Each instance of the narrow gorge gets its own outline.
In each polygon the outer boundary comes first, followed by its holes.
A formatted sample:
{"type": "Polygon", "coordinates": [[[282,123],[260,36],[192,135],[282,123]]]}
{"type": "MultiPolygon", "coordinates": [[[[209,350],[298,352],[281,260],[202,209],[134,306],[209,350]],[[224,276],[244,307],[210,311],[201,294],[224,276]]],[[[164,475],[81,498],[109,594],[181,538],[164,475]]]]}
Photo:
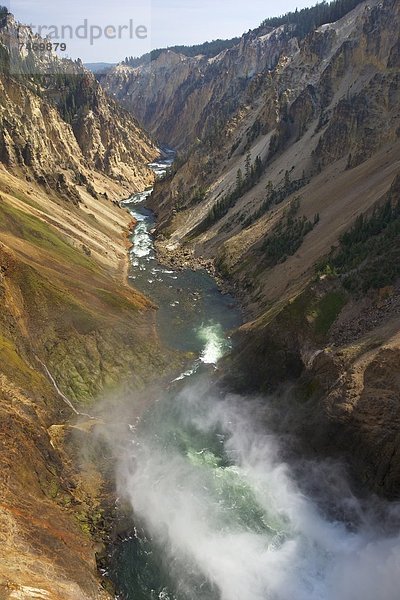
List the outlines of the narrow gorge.
{"type": "Polygon", "coordinates": [[[61,58],[5,8],[0,11],[0,517],[0,600],[398,600],[400,577],[400,10],[399,0],[337,0],[269,18],[240,37],[190,46],[173,46],[89,71],[80,60],[61,58]],[[21,39],[27,47],[44,47],[39,52],[17,49],[21,39]]]}

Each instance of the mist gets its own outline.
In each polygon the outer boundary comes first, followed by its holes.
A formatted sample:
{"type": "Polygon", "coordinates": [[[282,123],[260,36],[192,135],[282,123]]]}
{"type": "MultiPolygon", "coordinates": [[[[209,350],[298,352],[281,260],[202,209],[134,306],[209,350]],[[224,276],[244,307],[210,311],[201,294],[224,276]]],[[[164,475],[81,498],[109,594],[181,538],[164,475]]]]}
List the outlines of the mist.
{"type": "Polygon", "coordinates": [[[400,534],[397,526],[400,513],[400,506],[372,498],[363,504],[353,495],[340,466],[328,462],[303,461],[295,476],[291,464],[282,460],[282,446],[286,441],[268,430],[268,401],[223,393],[205,377],[198,377],[174,392],[152,392],[153,406],[124,441],[118,435],[116,445],[118,494],[131,504],[136,520],[152,539],[169,579],[168,587],[156,597],[180,600],[203,599],[240,600],[397,600],[400,581],[400,534]],[[313,499],[304,492],[318,478],[328,504],[337,504],[337,518],[324,511],[324,503],[313,499]]]}

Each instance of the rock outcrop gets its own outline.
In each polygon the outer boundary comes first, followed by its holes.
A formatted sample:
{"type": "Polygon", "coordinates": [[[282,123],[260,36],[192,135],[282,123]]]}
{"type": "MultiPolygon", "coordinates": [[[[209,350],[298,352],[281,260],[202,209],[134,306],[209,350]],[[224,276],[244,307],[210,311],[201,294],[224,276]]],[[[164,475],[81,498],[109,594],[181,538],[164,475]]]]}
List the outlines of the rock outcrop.
{"type": "Polygon", "coordinates": [[[22,40],[30,44],[40,42],[29,29],[17,23],[12,15],[8,14],[0,19],[1,68],[0,75],[0,159],[7,167],[18,168],[42,184],[74,196],[75,185],[89,186],[94,192],[102,193],[106,190],[98,186],[94,172],[106,175],[127,191],[138,191],[151,183],[154,177],[146,164],[156,157],[158,152],[150,138],[139,126],[136,120],[106,95],[92,74],[84,68],[81,62],[60,59],[51,52],[33,52],[13,58],[16,46],[22,40]]]}

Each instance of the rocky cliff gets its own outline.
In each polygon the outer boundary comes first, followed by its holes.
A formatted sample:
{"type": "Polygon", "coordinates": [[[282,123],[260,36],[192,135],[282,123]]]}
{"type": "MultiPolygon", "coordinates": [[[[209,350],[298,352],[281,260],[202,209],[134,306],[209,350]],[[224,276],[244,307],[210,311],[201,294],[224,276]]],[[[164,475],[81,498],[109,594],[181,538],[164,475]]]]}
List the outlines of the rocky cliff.
{"type": "Polygon", "coordinates": [[[224,120],[238,109],[244,96],[252,94],[256,75],[274,69],[282,53],[295,51],[296,42],[283,27],[258,35],[251,32],[243,37],[238,44],[211,58],[201,56],[189,57],[172,50],[166,50],[159,55],[156,60],[148,61],[137,67],[132,67],[122,64],[117,66],[100,79],[103,87],[125,107],[134,114],[141,124],[159,140],[176,148],[185,149],[198,139],[203,139],[213,134],[224,120]]]}
{"type": "Polygon", "coordinates": [[[152,175],[146,164],[157,155],[157,148],[131,115],[106,96],[93,74],[86,70],[80,62],[61,59],[51,51],[40,52],[29,50],[15,56],[19,43],[32,44],[42,43],[29,29],[17,23],[12,15],[6,14],[0,21],[1,86],[0,103],[1,134],[0,141],[0,156],[2,163],[12,168],[18,168],[43,185],[59,190],[64,189],[66,196],[76,196],[74,190],[77,185],[89,187],[93,192],[104,193],[105,189],[96,180],[95,173],[99,172],[129,191],[137,191],[152,182],[152,175]]]}
{"type": "Polygon", "coordinates": [[[102,419],[93,401],[124,386],[141,387],[148,378],[166,368],[166,358],[154,331],[154,311],[150,302],[125,284],[128,219],[123,211],[104,199],[95,199],[88,193],[78,206],[67,203],[55,193],[45,192],[41,186],[28,182],[1,168],[0,175],[0,289],[2,309],[0,317],[0,369],[1,473],[0,511],[1,529],[0,589],[2,598],[21,598],[88,599],[109,597],[101,587],[96,570],[95,552],[100,550],[105,529],[104,510],[107,506],[108,489],[99,470],[101,461],[82,454],[79,448],[92,446],[91,432],[102,419]]]}
{"type": "Polygon", "coordinates": [[[154,305],[126,284],[130,216],[120,209],[117,201],[154,180],[146,163],[157,155],[156,148],[130,115],[110,101],[93,78],[80,64],[51,57],[33,56],[29,71],[16,74],[9,67],[11,40],[18,33],[32,40],[30,29],[17,25],[11,15],[4,15],[0,24],[1,60],[0,85],[0,407],[0,598],[15,599],[93,600],[111,598],[97,572],[95,553],[101,552],[107,528],[105,513],[111,495],[99,467],[108,467],[102,449],[93,450],[93,431],[101,419],[95,400],[125,386],[138,389],[149,377],[166,369],[167,353],[160,347],[154,327],[154,305]],[[50,63],[55,70],[45,72],[50,63]]]}
{"type": "MultiPolygon", "coordinates": [[[[393,498],[400,490],[398,375],[384,376],[397,361],[400,320],[398,308],[398,186],[400,138],[400,69],[399,56],[400,4],[393,0],[363,2],[334,23],[326,23],[299,40],[289,25],[266,35],[261,31],[245,34],[239,46],[215,58],[213,64],[225,65],[229,53],[235,52],[240,65],[252,64],[232,104],[223,93],[219,107],[213,101],[227,76],[240,87],[244,71],[220,69],[206,79],[205,89],[212,89],[203,105],[198,96],[195,111],[190,106],[192,91],[179,84],[170,98],[170,106],[181,106],[180,124],[193,113],[196,126],[206,120],[197,117],[212,109],[215,130],[193,134],[205,135],[177,163],[175,171],[157,186],[151,202],[159,217],[158,248],[165,259],[194,265],[207,264],[228,282],[247,310],[248,322],[239,333],[231,371],[235,373],[235,384],[243,390],[252,385],[267,392],[288,381],[296,382],[292,410],[303,417],[298,421],[314,425],[299,430],[314,449],[345,453],[361,480],[375,490],[393,498]]],[[[137,90],[149,76],[136,70],[137,90]]],[[[153,122],[157,133],[162,113],[158,113],[153,122]]],[[[174,118],[168,118],[163,126],[170,128],[174,118]]],[[[176,67],[175,60],[170,72],[172,83],[176,67]]],[[[172,139],[180,145],[180,138],[174,131],[172,139]]]]}

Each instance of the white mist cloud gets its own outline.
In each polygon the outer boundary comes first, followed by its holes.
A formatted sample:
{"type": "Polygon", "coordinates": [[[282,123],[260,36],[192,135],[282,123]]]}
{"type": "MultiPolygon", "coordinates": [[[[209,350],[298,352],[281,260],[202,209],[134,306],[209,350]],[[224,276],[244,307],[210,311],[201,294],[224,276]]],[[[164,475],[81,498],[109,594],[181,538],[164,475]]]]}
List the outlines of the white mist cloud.
{"type": "MultiPolygon", "coordinates": [[[[137,516],[164,551],[165,559],[177,584],[179,600],[209,598],[208,593],[193,589],[193,574],[197,574],[197,581],[207,579],[221,600],[398,600],[400,579],[400,539],[398,531],[391,537],[383,534],[378,521],[360,506],[356,508],[362,517],[358,530],[349,531],[344,524],[323,516],[314,502],[304,494],[295,480],[290,467],[280,459],[280,443],[273,434],[265,432],[265,406],[255,401],[230,395],[224,396],[201,379],[195,384],[191,383],[173,400],[165,400],[167,411],[163,413],[163,399],[159,399],[160,413],[155,412],[154,419],[119,456],[118,477],[119,492],[129,499],[137,516]],[[212,445],[219,442],[231,463],[221,461],[212,445]],[[210,447],[199,447],[199,440],[210,440],[210,447]],[[191,448],[191,436],[200,436],[191,448]]],[[[386,518],[399,507],[387,505],[386,518]]],[[[310,472],[314,478],[318,467],[310,463],[310,472]]]]}

